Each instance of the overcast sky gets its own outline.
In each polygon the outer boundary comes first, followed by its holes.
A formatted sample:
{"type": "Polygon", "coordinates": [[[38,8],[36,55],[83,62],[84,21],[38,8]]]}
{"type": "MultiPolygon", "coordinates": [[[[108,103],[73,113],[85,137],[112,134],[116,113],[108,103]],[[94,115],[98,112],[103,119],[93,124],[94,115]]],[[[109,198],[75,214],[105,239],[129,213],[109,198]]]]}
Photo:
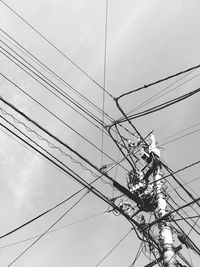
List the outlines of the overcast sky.
{"type": "MultiPolygon", "coordinates": [[[[153,0],[108,0],[106,76],[106,90],[115,97],[130,90],[188,68],[199,64],[200,46],[200,1],[169,0],[165,1],[153,0]]],[[[17,12],[66,55],[99,84],[103,86],[105,39],[106,1],[98,0],[47,0],[5,0],[5,2],[17,12]]],[[[70,195],[81,187],[38,155],[13,139],[4,132],[0,131],[0,209],[1,213],[0,228],[0,235],[5,233],[37,215],[70,195]]],[[[44,237],[13,265],[17,267],[58,267],[95,266],[132,226],[125,219],[108,213],[50,234],[44,237]]],[[[78,69],[0,2],[0,27],[75,88],[102,109],[102,89],[78,69]]],[[[21,70],[1,53],[0,58],[0,71],[90,141],[101,149],[101,131],[76,113],[21,70]]],[[[99,167],[101,163],[101,153],[33,101],[1,76],[0,81],[0,95],[75,149],[99,167]]],[[[199,122],[199,106],[200,96],[196,95],[176,105],[159,112],[134,121],[135,126],[144,136],[154,128],[158,141],[199,122]]],[[[41,233],[69,208],[76,200],[72,200],[48,215],[20,231],[0,241],[0,267],[6,266],[26,248],[33,240],[3,249],[1,247],[41,233]]],[[[199,159],[199,131],[193,134],[164,146],[162,150],[162,156],[172,169],[178,169],[199,159]]],[[[136,255],[140,242],[133,231],[101,265],[107,267],[128,267],[136,255]]],[[[90,193],[56,226],[59,227],[106,210],[107,205],[90,193]]],[[[149,98],[177,80],[173,80],[126,97],[120,103],[127,113],[149,98]]],[[[196,77],[163,97],[144,107],[150,107],[191,91],[199,87],[198,69],[176,84],[180,85],[192,77],[196,77]]],[[[58,152],[47,148],[90,182],[93,177],[90,172],[85,171],[58,152]]],[[[47,73],[50,79],[101,119],[101,115],[75,94],[47,73]]],[[[105,111],[116,120],[121,116],[112,99],[106,94],[105,111]]],[[[105,136],[104,151],[117,161],[119,155],[111,139],[105,136]]],[[[184,182],[198,177],[198,167],[181,175],[184,182]]],[[[112,187],[99,181],[97,187],[112,198],[112,187]]],[[[119,169],[117,175],[115,170],[110,174],[124,184],[125,174],[119,169]]],[[[190,185],[197,195],[200,189],[198,181],[190,185]]],[[[142,255],[136,266],[142,266],[149,261],[142,255]]],[[[11,110],[0,102],[0,107],[15,115],[11,110]]],[[[104,163],[111,163],[111,160],[104,156],[104,163]]],[[[0,40],[7,41],[1,31],[0,40]]]]}

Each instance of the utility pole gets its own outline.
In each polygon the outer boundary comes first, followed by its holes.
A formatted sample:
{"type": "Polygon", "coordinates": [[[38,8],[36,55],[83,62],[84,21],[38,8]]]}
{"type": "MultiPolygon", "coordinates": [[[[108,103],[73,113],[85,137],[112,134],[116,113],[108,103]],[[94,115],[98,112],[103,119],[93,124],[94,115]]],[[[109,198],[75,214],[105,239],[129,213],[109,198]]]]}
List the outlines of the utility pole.
{"type": "MultiPolygon", "coordinates": [[[[173,238],[171,229],[169,223],[168,223],[166,219],[162,220],[158,223],[158,227],[160,232],[160,240],[163,246],[163,263],[165,267],[175,267],[177,266],[177,262],[175,256],[175,252],[173,246],[173,238]]],[[[161,168],[160,164],[157,164],[156,169],[154,176],[155,187],[155,191],[158,207],[157,214],[157,216],[160,220],[165,214],[166,216],[167,210],[166,211],[167,206],[166,199],[165,190],[163,187],[163,181],[161,180],[162,176],[161,172],[161,168]]]]}
{"type": "Polygon", "coordinates": [[[119,207],[130,216],[134,216],[140,212],[143,214],[137,219],[140,227],[140,232],[143,236],[143,238],[149,240],[149,250],[151,254],[155,248],[158,249],[159,257],[149,263],[146,267],[153,266],[160,263],[165,267],[176,267],[180,265],[176,259],[177,248],[174,247],[174,243],[171,226],[166,215],[168,213],[167,208],[166,194],[163,180],[161,179],[163,175],[161,171],[162,167],[162,163],[160,159],[160,152],[157,147],[155,137],[153,131],[146,137],[150,137],[149,141],[138,139],[135,142],[130,140],[127,141],[127,149],[130,155],[134,156],[129,158],[135,162],[133,163],[132,170],[128,172],[127,179],[127,188],[116,181],[113,182],[113,186],[119,190],[123,195],[127,197],[137,205],[131,210],[132,204],[126,203],[126,201],[121,200],[119,207]],[[157,225],[159,232],[158,240],[153,240],[150,236],[150,232],[143,231],[148,224],[145,217],[148,213],[150,214],[154,211],[156,221],[159,218],[157,225]]]}

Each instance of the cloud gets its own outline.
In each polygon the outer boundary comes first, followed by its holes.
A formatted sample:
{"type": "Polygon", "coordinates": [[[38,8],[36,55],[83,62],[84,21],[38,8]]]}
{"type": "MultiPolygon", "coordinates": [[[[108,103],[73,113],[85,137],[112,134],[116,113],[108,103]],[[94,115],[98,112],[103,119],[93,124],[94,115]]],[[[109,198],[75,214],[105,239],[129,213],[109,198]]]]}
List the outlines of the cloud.
{"type": "Polygon", "coordinates": [[[20,159],[19,165],[23,162],[25,163],[23,168],[23,166],[22,165],[19,172],[16,176],[12,177],[9,178],[8,183],[9,186],[15,198],[15,206],[18,207],[25,206],[25,207],[30,209],[33,203],[31,201],[32,197],[36,194],[38,194],[38,190],[44,180],[42,164],[41,159],[36,156],[38,155],[34,155],[34,156],[28,158],[20,159]]]}

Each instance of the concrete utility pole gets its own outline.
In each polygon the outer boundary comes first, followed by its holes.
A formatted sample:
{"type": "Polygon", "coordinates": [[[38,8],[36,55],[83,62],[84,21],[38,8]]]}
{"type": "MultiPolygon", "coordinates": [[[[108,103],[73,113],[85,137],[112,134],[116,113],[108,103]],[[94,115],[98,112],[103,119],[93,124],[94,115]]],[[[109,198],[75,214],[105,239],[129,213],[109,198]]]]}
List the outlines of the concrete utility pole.
{"type": "MultiPolygon", "coordinates": [[[[159,225],[158,226],[160,231],[160,239],[163,245],[163,262],[165,267],[176,267],[177,263],[173,246],[173,241],[172,232],[168,222],[164,220],[157,224],[159,225]]],[[[158,206],[158,210],[157,214],[158,218],[162,218],[167,213],[166,208],[167,207],[166,198],[163,190],[163,181],[159,180],[163,177],[160,173],[160,166],[156,166],[157,169],[154,177],[156,194],[158,206]]]]}

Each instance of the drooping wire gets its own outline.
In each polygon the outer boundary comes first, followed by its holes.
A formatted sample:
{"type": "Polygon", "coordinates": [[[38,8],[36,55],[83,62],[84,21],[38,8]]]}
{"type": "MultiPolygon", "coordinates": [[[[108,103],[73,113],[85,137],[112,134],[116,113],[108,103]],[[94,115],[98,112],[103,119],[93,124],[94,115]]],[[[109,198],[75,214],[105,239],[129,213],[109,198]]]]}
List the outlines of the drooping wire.
{"type": "Polygon", "coordinates": [[[77,205],[89,192],[87,189],[87,192],[84,193],[82,197],[77,200],[65,213],[61,216],[49,227],[31,244],[22,252],[10,263],[9,262],[8,267],[12,266],[16,261],[20,258],[32,247],[49,231],[50,230],[60,221],[77,205]]]}

